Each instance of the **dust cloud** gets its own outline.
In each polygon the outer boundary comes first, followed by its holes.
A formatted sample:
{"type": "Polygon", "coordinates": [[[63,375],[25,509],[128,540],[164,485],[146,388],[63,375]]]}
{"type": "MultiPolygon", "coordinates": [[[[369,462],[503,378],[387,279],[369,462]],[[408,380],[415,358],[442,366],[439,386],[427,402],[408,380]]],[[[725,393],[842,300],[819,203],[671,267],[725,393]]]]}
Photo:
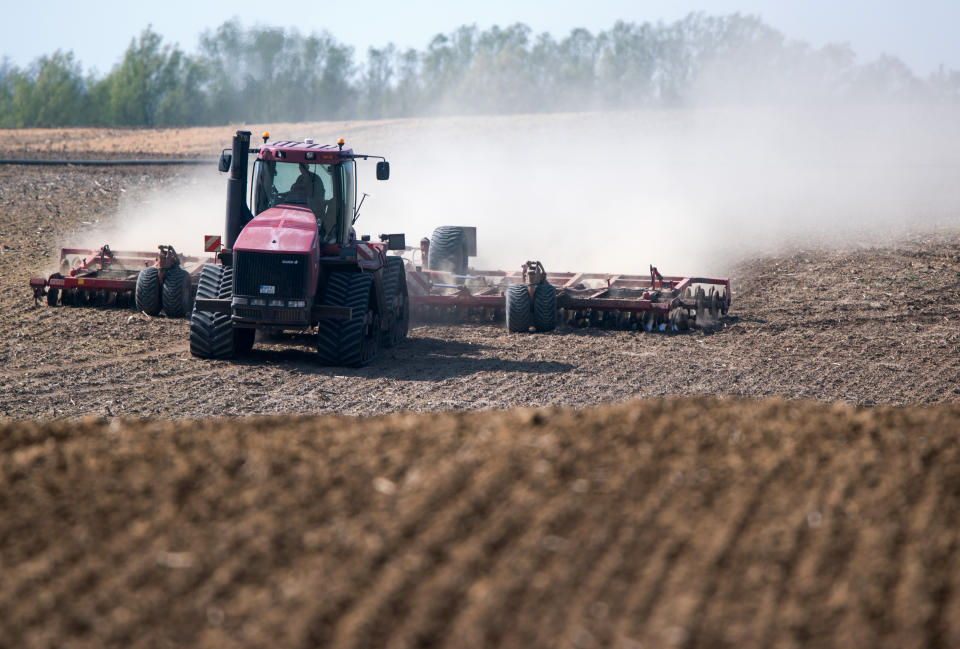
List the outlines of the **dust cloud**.
{"type": "Polygon", "coordinates": [[[726,272],[732,263],[743,258],[809,246],[841,246],[890,242],[910,230],[960,226],[960,112],[956,108],[738,109],[655,110],[583,114],[455,118],[399,122],[371,138],[357,132],[354,145],[389,156],[393,175],[388,183],[375,183],[372,171],[361,171],[361,188],[371,193],[358,225],[363,232],[407,231],[409,244],[441,224],[478,226],[478,266],[515,268],[527,259],[540,259],[548,269],[645,273],[651,263],[667,274],[713,274],[726,272]]]}
{"type": "MultiPolygon", "coordinates": [[[[359,193],[369,193],[357,224],[357,233],[405,232],[410,246],[439,225],[477,225],[479,254],[474,267],[517,268],[527,259],[540,259],[549,270],[646,273],[650,263],[666,274],[722,274],[739,259],[807,247],[890,243],[910,231],[960,227],[960,115],[956,107],[845,107],[821,108],[711,108],[507,116],[465,117],[249,126],[253,131],[271,130],[274,140],[312,138],[329,143],[342,136],[356,152],[384,155],[391,161],[391,180],[377,182],[372,161],[359,161],[359,193]]],[[[204,167],[187,171],[146,192],[131,191],[108,226],[84,233],[84,245],[151,250],[163,242],[197,255],[204,235],[223,233],[226,175],[204,167]]],[[[228,146],[232,128],[223,127],[223,146],[228,146]]]]}
{"type": "Polygon", "coordinates": [[[123,188],[116,213],[89,229],[70,237],[69,245],[96,249],[107,243],[115,251],[129,250],[155,251],[160,244],[173,245],[178,252],[191,255],[202,255],[204,235],[222,235],[224,223],[226,176],[218,173],[215,166],[191,168],[171,176],[159,176],[155,182],[132,184],[123,188]]]}

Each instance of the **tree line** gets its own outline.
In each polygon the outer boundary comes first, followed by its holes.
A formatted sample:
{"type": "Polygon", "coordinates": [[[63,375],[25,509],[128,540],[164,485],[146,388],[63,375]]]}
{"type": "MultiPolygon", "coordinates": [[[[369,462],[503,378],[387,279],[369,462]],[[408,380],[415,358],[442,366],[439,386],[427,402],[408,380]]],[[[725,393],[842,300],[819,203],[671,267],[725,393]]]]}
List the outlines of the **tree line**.
{"type": "Polygon", "coordinates": [[[399,48],[392,44],[370,49],[358,64],[354,50],[324,31],[304,35],[294,29],[259,26],[245,28],[236,18],[201,34],[198,51],[188,55],[149,27],[131,41],[121,59],[106,75],[86,74],[72,52],[56,51],[20,69],[5,59],[0,65],[0,127],[65,126],[169,126],[261,122],[354,119],[461,114],[501,114],[710,105],[779,104],[850,102],[960,102],[960,71],[942,68],[923,79],[892,55],[861,64],[848,45],[830,44],[819,48],[790,39],[755,16],[736,14],[717,17],[696,13],[672,23],[618,23],[596,34],[577,28],[559,40],[546,33],[536,35],[523,23],[483,30],[465,25],[450,33],[436,35],[423,50],[399,48]]]}

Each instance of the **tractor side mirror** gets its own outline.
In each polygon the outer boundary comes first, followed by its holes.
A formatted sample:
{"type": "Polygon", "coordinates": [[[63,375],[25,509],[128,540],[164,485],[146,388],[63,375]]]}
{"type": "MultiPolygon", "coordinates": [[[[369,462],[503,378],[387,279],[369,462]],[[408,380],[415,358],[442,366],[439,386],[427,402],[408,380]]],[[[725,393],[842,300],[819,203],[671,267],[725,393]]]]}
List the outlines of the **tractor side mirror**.
{"type": "Polygon", "coordinates": [[[405,234],[401,233],[396,234],[381,234],[380,237],[381,241],[385,241],[387,244],[387,250],[406,250],[405,241],[405,234]]]}
{"type": "Polygon", "coordinates": [[[218,164],[218,168],[220,172],[228,172],[230,169],[232,161],[232,154],[228,153],[225,151],[221,153],[218,164]]]}
{"type": "Polygon", "coordinates": [[[390,167],[389,162],[385,161],[381,161],[377,163],[376,170],[376,176],[378,180],[388,180],[390,173],[390,167]]]}

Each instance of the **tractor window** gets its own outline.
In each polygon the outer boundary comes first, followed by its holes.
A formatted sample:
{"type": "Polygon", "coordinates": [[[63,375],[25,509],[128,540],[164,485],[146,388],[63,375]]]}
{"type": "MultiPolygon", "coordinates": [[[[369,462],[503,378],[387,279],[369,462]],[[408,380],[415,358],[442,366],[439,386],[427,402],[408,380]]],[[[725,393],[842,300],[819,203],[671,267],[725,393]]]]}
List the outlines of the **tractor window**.
{"type": "Polygon", "coordinates": [[[356,161],[351,161],[343,165],[344,185],[344,198],[345,210],[348,222],[348,230],[355,220],[356,194],[356,184],[355,179],[356,165],[356,161]]]}
{"type": "Polygon", "coordinates": [[[257,187],[256,214],[280,204],[308,206],[316,217],[322,240],[329,242],[337,242],[340,238],[339,234],[343,229],[344,217],[339,210],[341,189],[339,165],[310,164],[269,161],[261,161],[256,179],[257,187]]]}

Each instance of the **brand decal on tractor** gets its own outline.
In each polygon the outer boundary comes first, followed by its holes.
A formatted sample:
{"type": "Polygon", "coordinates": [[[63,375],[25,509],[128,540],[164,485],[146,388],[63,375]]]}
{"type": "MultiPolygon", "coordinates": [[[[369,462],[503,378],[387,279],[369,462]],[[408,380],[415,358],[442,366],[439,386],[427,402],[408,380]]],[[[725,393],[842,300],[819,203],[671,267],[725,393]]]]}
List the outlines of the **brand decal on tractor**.
{"type": "Polygon", "coordinates": [[[269,285],[260,285],[260,294],[275,294],[275,286],[269,285]]]}

